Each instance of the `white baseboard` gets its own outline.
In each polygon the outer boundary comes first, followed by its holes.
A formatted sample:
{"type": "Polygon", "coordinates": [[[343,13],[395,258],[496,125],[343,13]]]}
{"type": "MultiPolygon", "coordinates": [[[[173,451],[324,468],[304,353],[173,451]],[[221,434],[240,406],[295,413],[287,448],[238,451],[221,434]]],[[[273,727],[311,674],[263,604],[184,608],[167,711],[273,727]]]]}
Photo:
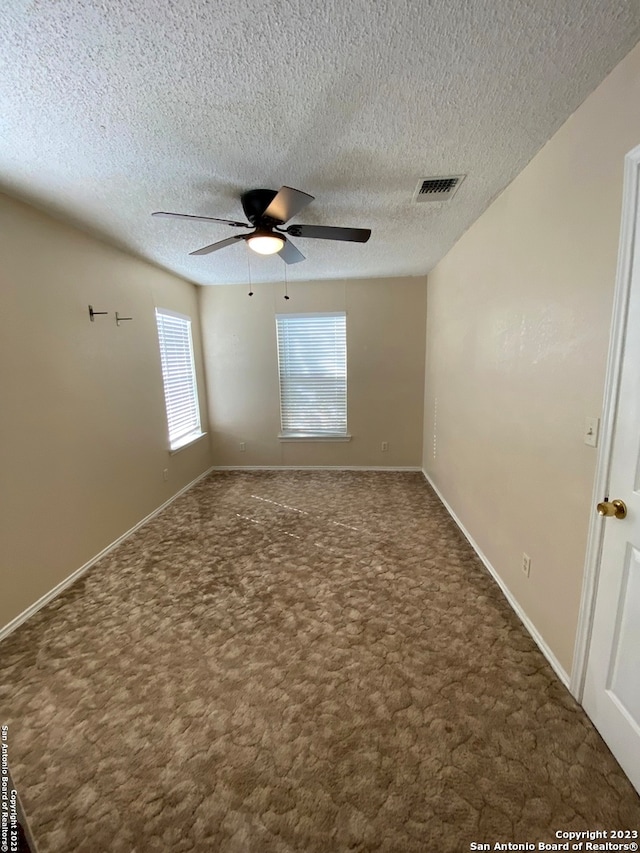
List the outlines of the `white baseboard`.
{"type": "Polygon", "coordinates": [[[422,469],[423,475],[471,546],[501,590],[507,601],[521,621],[558,677],[567,689],[570,690],[570,677],[512,594],[496,570],[489,561],[433,482],[426,471],[422,469]]]}
{"type": "Polygon", "coordinates": [[[59,595],[79,578],[101,559],[160,513],[179,497],[211,473],[213,469],[209,469],[189,483],[170,498],[97,554],[86,563],[75,571],[6,625],[0,629],[0,641],[2,640],[43,607],[59,595]]]}
{"type": "Polygon", "coordinates": [[[247,465],[243,466],[213,466],[212,471],[364,471],[397,472],[422,472],[422,468],[418,466],[401,466],[397,467],[391,466],[298,466],[268,465],[260,466],[247,465]]]}

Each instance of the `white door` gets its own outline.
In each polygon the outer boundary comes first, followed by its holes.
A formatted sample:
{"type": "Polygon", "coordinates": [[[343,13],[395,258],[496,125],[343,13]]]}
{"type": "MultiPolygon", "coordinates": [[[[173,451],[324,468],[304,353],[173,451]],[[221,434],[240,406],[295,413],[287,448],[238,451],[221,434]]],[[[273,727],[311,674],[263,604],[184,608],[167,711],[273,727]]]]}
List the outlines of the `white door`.
{"type": "Polygon", "coordinates": [[[640,148],[627,157],[618,281],[617,315],[614,319],[614,335],[618,345],[613,347],[610,374],[613,390],[610,394],[609,436],[601,451],[607,455],[602,495],[598,499],[621,500],[627,505],[626,518],[606,517],[595,521],[602,529],[602,546],[595,590],[595,603],[584,685],[583,706],[635,787],[640,793],[640,198],[639,194],[640,148]]]}

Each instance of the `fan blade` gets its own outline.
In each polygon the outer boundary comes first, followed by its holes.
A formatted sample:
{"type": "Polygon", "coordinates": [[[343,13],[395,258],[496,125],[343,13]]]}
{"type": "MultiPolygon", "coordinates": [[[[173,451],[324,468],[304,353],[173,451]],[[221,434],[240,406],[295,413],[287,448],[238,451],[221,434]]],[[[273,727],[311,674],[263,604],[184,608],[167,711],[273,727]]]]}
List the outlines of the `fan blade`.
{"type": "Polygon", "coordinates": [[[286,229],[286,233],[297,237],[327,239],[332,240],[358,242],[363,243],[367,242],[371,234],[371,229],[348,228],[314,225],[302,225],[295,224],[286,229]]]}
{"type": "Polygon", "coordinates": [[[178,213],[161,211],[151,213],[151,216],[169,218],[181,218],[200,221],[217,222],[230,225],[230,226],[239,227],[251,228],[252,226],[246,223],[234,221],[226,219],[178,213]]]}
{"type": "Polygon", "coordinates": [[[209,254],[232,244],[239,240],[246,240],[248,235],[240,234],[241,235],[236,235],[206,246],[189,253],[191,255],[196,255],[194,256],[209,254]]]}
{"type": "Polygon", "coordinates": [[[267,217],[282,223],[287,221],[314,200],[313,196],[293,188],[283,185],[263,213],[263,217],[267,217]]]}
{"type": "Polygon", "coordinates": [[[290,264],[296,263],[305,260],[305,256],[287,239],[285,237],[285,243],[282,249],[278,253],[285,263],[290,264]]]}

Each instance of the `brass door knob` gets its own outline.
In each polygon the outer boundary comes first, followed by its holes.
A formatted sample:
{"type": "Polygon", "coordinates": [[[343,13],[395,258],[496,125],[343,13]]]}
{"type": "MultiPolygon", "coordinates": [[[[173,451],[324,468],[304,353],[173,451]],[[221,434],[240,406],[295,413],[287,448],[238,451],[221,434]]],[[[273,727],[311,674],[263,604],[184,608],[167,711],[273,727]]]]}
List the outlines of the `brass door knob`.
{"type": "Polygon", "coordinates": [[[627,514],[627,508],[625,504],[622,500],[617,499],[611,502],[605,501],[598,503],[597,508],[598,513],[602,516],[612,516],[623,520],[627,514]]]}

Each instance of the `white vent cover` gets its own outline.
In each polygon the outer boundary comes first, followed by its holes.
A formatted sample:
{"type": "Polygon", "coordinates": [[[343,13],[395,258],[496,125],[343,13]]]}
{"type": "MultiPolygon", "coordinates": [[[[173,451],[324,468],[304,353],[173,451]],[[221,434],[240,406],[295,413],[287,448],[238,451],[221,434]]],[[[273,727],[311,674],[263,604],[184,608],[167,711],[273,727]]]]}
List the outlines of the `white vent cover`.
{"type": "Polygon", "coordinates": [[[424,178],[419,181],[413,196],[413,201],[418,203],[447,201],[451,199],[464,179],[465,175],[456,175],[454,176],[443,176],[424,178]]]}

